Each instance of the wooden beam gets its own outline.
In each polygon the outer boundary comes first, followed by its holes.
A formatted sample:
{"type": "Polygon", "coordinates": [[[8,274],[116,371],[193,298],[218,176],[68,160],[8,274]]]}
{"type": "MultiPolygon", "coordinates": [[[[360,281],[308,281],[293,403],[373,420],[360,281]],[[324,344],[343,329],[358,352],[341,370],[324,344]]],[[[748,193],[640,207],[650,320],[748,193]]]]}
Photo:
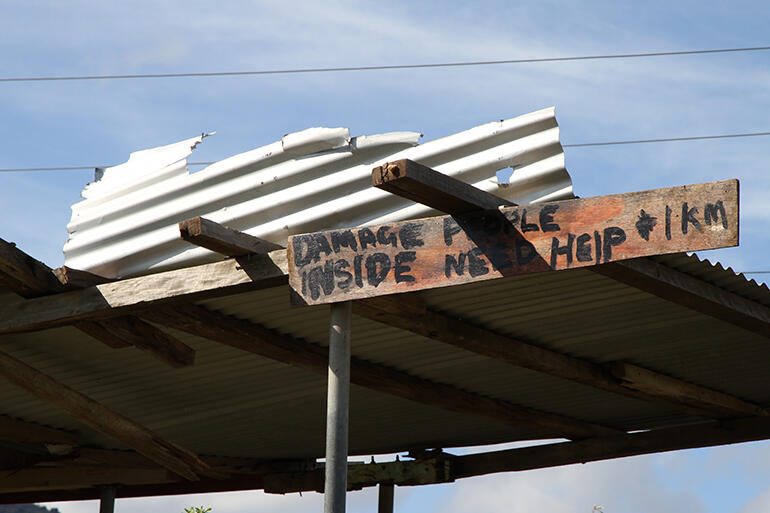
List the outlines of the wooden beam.
{"type": "MultiPolygon", "coordinates": [[[[405,373],[392,368],[351,357],[351,382],[373,390],[455,412],[483,417],[521,429],[539,432],[544,435],[571,438],[581,438],[619,432],[615,429],[532,409],[458,389],[452,386],[434,382],[405,373]]],[[[323,374],[327,373],[328,359],[328,349],[287,335],[278,334],[257,324],[192,305],[180,305],[172,309],[147,312],[144,316],[154,322],[212,340],[268,358],[323,374]]]]}
{"type": "Polygon", "coordinates": [[[513,206],[511,202],[413,161],[406,159],[387,163],[372,170],[372,182],[375,187],[428,206],[445,213],[455,215],[460,215],[482,210],[493,210],[501,206],[513,206]]]}
{"type": "MultiPolygon", "coordinates": [[[[195,351],[190,347],[169,334],[135,316],[128,315],[114,318],[102,320],[95,324],[106,330],[107,336],[115,336],[120,341],[124,341],[148,353],[171,366],[179,368],[194,364],[195,351]]],[[[76,326],[83,329],[83,323],[77,323],[76,326]]],[[[86,321],[86,325],[91,324],[86,321]]]]}
{"type": "Polygon", "coordinates": [[[672,268],[658,263],[650,259],[635,259],[595,267],[591,269],[597,273],[679,305],[766,337],[770,336],[770,308],[764,305],[672,268]]]}
{"type": "Polygon", "coordinates": [[[287,278],[286,251],[279,250],[266,255],[256,255],[234,259],[113,282],[61,294],[31,299],[20,304],[0,306],[0,334],[28,332],[71,324],[81,320],[96,320],[139,312],[162,305],[230,295],[242,292],[285,284],[287,278]]]}
{"type": "Polygon", "coordinates": [[[0,440],[8,440],[23,443],[39,443],[50,444],[77,445],[78,441],[78,437],[71,432],[17,419],[4,415],[0,415],[0,440]]]}
{"type": "Polygon", "coordinates": [[[179,223],[180,236],[183,240],[229,257],[242,256],[250,254],[265,254],[275,250],[284,249],[282,246],[236,230],[228,228],[217,223],[201,217],[196,217],[179,223]]]}
{"type": "Polygon", "coordinates": [[[397,296],[381,297],[353,302],[353,312],[357,315],[395,327],[469,351],[511,364],[637,399],[668,404],[692,414],[721,418],[770,415],[766,409],[729,395],[622,362],[605,365],[566,355],[479,327],[451,316],[429,310],[415,293],[397,296]]]}
{"type": "Polygon", "coordinates": [[[15,244],[0,239],[0,281],[12,290],[23,297],[29,298],[66,290],[65,286],[60,283],[50,268],[17,248],[15,244]]]}
{"type": "Polygon", "coordinates": [[[48,404],[64,411],[96,430],[121,442],[166,468],[189,480],[198,479],[198,474],[210,475],[213,471],[193,453],[165,439],[137,423],[41,372],[4,352],[0,352],[0,376],[20,388],[48,404]]]}
{"type": "Polygon", "coordinates": [[[528,470],[625,457],[646,454],[764,440],[770,438],[770,419],[762,417],[730,420],[700,425],[692,425],[569,442],[544,445],[457,457],[453,459],[454,477],[459,478],[502,472],[528,470]]]}
{"type": "Polygon", "coordinates": [[[738,245],[738,180],[717,182],[632,193],[505,208],[460,216],[443,216],[351,229],[342,229],[290,236],[288,246],[289,278],[295,304],[322,304],[480,281],[527,273],[595,266],[605,263],[645,256],[738,245]]]}
{"type": "MultiPolygon", "coordinates": [[[[347,485],[348,491],[355,490],[376,486],[381,483],[386,483],[398,486],[412,486],[454,482],[451,472],[451,461],[444,458],[432,458],[419,461],[395,461],[379,463],[361,463],[348,464],[347,475],[347,485]]],[[[324,492],[324,468],[320,468],[309,471],[288,473],[276,473],[264,475],[264,492],[269,493],[283,494],[309,491],[324,492]]]]}
{"type": "MultiPolygon", "coordinates": [[[[54,270],[10,244],[0,239],[0,276],[7,278],[6,282],[10,288],[23,297],[34,298],[106,283],[112,280],[87,272],[64,267],[54,270]]],[[[74,324],[76,328],[112,348],[120,348],[135,346],[149,353],[164,362],[176,367],[192,364],[194,360],[194,350],[181,342],[151,325],[135,317],[125,317],[102,321],[84,321],[74,324]]]]}
{"type": "Polygon", "coordinates": [[[114,280],[86,271],[70,268],[66,266],[62,266],[52,271],[61,284],[71,289],[79,289],[110,282],[114,280]]]}

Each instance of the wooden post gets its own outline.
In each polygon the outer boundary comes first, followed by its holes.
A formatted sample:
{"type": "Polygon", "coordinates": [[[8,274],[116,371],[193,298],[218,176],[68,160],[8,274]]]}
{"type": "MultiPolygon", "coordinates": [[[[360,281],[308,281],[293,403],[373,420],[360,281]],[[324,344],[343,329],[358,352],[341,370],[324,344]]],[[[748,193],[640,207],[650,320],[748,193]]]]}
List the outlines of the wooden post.
{"type": "Polygon", "coordinates": [[[324,513],[344,513],[347,485],[348,427],[350,375],[351,341],[352,306],[350,301],[332,305],[331,310],[329,353],[327,410],[326,453],[324,500],[324,513]]]}
{"type": "Polygon", "coordinates": [[[378,487],[378,513],[393,513],[394,509],[394,494],[395,484],[388,484],[380,483],[378,487]]]}
{"type": "Polygon", "coordinates": [[[100,506],[99,513],[114,513],[114,507],[116,495],[116,486],[105,486],[101,488],[100,506]]]}

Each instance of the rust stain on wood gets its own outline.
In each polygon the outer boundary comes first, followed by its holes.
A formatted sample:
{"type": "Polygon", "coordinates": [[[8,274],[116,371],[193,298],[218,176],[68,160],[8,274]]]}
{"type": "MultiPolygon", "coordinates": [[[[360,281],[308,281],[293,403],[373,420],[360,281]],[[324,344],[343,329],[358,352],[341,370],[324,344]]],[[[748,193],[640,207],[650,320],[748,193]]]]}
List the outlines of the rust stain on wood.
{"type": "Polygon", "coordinates": [[[321,304],[440,287],[527,273],[583,267],[638,257],[732,246],[738,245],[738,180],[728,180],[701,184],[624,194],[504,208],[459,216],[443,216],[381,225],[290,236],[288,247],[289,275],[293,304],[321,304]]]}

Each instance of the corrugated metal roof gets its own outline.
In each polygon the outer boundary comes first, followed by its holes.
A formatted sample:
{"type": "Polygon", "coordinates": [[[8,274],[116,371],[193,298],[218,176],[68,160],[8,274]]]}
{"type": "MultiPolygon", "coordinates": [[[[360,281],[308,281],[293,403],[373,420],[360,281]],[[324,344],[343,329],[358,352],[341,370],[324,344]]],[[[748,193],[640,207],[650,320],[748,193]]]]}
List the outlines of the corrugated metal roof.
{"type": "MultiPolygon", "coordinates": [[[[111,350],[71,328],[59,328],[36,333],[4,337],[4,351],[180,444],[201,453],[261,457],[317,457],[323,454],[325,376],[269,360],[177,331],[172,334],[197,351],[195,366],[174,370],[134,349],[111,350]]],[[[457,316],[470,323],[547,348],[594,362],[623,360],[770,406],[770,392],[764,384],[770,368],[765,338],[666,301],[585,269],[534,274],[428,291],[423,294],[431,308],[457,316]]],[[[417,376],[513,403],[626,430],[634,430],[691,423],[700,419],[666,405],[644,402],[511,365],[356,316],[353,328],[353,355],[417,376]]],[[[354,386],[351,405],[351,453],[373,453],[408,448],[490,443],[537,437],[537,433],[443,410],[354,386]]],[[[325,346],[328,336],[328,307],[290,308],[286,285],[205,301],[201,305],[325,346]]],[[[120,446],[67,416],[5,384],[0,389],[0,402],[4,414],[81,432],[87,442],[108,447],[120,446]]],[[[764,303],[770,301],[766,289],[694,257],[675,255],[657,260],[711,282],[722,281],[743,295],[759,295],[764,303]]]]}
{"type": "Polygon", "coordinates": [[[281,141],[222,160],[190,175],[186,168],[186,159],[203,136],[159,148],[133,153],[127,163],[98,171],[97,180],[84,189],[84,200],[72,206],[73,215],[68,227],[71,236],[64,247],[66,266],[86,270],[108,277],[127,276],[220,259],[218,255],[202,248],[193,248],[179,240],[177,223],[197,215],[276,243],[285,244],[287,235],[324,229],[380,223],[434,214],[433,210],[371,187],[371,168],[386,162],[407,157],[519,204],[572,197],[572,183],[566,169],[553,107],[510,119],[490,123],[419,145],[419,132],[399,132],[351,138],[346,128],[315,128],[284,136],[281,141]],[[515,169],[509,184],[498,185],[496,171],[511,167],[515,169]]]}

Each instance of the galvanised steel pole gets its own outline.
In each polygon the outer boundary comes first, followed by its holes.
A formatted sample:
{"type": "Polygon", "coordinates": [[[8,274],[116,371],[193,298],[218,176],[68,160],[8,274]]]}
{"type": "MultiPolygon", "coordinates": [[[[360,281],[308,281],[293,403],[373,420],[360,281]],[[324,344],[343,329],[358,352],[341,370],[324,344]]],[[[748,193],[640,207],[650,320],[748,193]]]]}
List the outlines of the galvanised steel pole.
{"type": "Polygon", "coordinates": [[[350,366],[351,348],[351,301],[331,304],[329,351],[326,443],[325,487],[324,492],[324,513],[344,513],[347,487],[348,427],[349,413],[350,366]]]}
{"type": "Polygon", "coordinates": [[[105,486],[101,488],[100,505],[99,513],[114,513],[114,509],[116,494],[116,486],[105,486]]]}
{"type": "Polygon", "coordinates": [[[379,483],[378,500],[378,513],[394,513],[394,494],[395,484],[387,484],[379,483]]]}

